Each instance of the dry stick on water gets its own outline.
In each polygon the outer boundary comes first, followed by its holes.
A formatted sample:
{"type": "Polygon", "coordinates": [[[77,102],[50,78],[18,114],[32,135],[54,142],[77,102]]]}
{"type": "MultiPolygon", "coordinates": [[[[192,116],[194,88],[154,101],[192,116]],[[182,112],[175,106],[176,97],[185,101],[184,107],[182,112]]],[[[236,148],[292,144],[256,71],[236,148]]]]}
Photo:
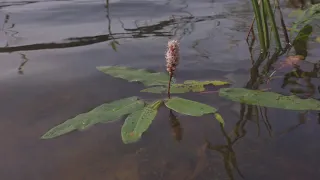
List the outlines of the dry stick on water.
{"type": "Polygon", "coordinates": [[[179,42],[176,40],[171,40],[168,42],[168,46],[167,51],[165,56],[166,60],[166,69],[170,76],[170,78],[168,84],[168,97],[170,100],[170,91],[172,78],[174,75],[174,73],[179,63],[180,56],[179,55],[179,42]]]}

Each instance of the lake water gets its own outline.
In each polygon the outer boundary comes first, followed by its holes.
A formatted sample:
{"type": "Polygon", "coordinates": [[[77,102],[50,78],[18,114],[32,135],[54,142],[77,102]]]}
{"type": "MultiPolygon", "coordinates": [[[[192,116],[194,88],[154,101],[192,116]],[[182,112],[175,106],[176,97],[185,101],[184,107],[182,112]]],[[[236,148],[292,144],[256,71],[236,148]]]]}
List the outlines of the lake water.
{"type": "MultiPolygon", "coordinates": [[[[123,120],[107,124],[99,124],[83,132],[74,132],[49,141],[39,139],[47,130],[71,117],[89,110],[103,103],[135,95],[150,99],[160,96],[140,93],[143,86],[137,83],[131,83],[108,76],[96,70],[96,66],[111,65],[119,65],[158,71],[165,71],[164,53],[168,39],[175,38],[181,40],[181,62],[178,68],[177,81],[189,79],[204,80],[216,79],[233,81],[233,87],[244,87],[250,79],[250,70],[252,63],[249,50],[245,38],[253,16],[250,1],[244,0],[140,0],[111,0],[107,9],[105,1],[99,0],[1,0],[0,5],[0,100],[0,179],[9,180],[179,180],[221,180],[244,179],[250,180],[317,179],[320,175],[320,123],[317,112],[308,113],[242,105],[219,97],[217,93],[199,94],[199,93],[181,95],[217,107],[227,123],[223,131],[215,119],[209,115],[196,118],[177,114],[181,127],[173,126],[169,119],[169,111],[162,107],[150,128],[137,143],[126,145],[122,143],[120,133],[123,120]],[[183,134],[181,142],[175,139],[179,131],[183,134]],[[112,44],[115,40],[120,43],[113,48],[112,44]]],[[[301,70],[310,72],[319,65],[320,54],[319,50],[320,44],[310,40],[308,55],[305,62],[300,64],[301,70]]],[[[308,84],[302,87],[314,97],[319,98],[318,89],[319,82],[317,76],[306,77],[308,84]]],[[[289,93],[290,87],[281,87],[284,80],[280,78],[271,83],[274,92],[289,93]]],[[[280,76],[291,71],[290,67],[277,72],[280,76]]],[[[291,10],[284,6],[283,11],[286,17],[291,10]]],[[[254,57],[259,53],[259,48],[254,46],[254,57]]],[[[292,19],[286,18],[289,25],[292,19]]],[[[281,57],[278,61],[283,61],[285,57],[281,57]]]]}

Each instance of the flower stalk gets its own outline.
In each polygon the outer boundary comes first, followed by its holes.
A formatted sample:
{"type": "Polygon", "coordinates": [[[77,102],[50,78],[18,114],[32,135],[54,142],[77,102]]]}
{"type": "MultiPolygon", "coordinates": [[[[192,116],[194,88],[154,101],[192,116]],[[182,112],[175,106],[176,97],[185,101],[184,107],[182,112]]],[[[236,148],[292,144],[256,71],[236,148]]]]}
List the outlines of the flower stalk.
{"type": "Polygon", "coordinates": [[[176,40],[170,40],[168,43],[167,51],[165,56],[166,60],[166,69],[169,74],[170,78],[169,77],[168,88],[168,97],[170,100],[170,91],[172,79],[179,63],[180,56],[179,53],[179,42],[176,40]]]}

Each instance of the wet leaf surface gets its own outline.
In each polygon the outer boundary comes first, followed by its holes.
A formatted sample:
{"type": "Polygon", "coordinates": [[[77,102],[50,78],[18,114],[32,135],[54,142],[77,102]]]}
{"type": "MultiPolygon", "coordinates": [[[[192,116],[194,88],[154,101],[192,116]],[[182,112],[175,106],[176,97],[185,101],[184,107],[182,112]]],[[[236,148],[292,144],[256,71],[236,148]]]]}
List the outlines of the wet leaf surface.
{"type": "Polygon", "coordinates": [[[158,109],[162,102],[161,100],[158,100],[142,109],[138,111],[134,112],[127,117],[122,127],[121,131],[122,141],[126,144],[135,142],[139,140],[144,132],[147,130],[156,116],[158,111],[158,109]]]}
{"type": "MultiPolygon", "coordinates": [[[[229,82],[216,80],[210,81],[202,81],[188,80],[181,84],[174,84],[171,86],[170,93],[173,94],[177,94],[191,92],[200,92],[205,91],[205,86],[208,85],[219,86],[231,84],[229,82]]],[[[167,86],[156,86],[158,87],[153,87],[141,90],[141,92],[154,93],[166,93],[167,91],[167,86]]]]}
{"type": "Polygon", "coordinates": [[[277,93],[271,92],[264,92],[256,90],[252,90],[241,88],[221,88],[219,94],[220,96],[237,102],[253,105],[257,105],[261,106],[293,110],[320,110],[320,101],[318,101],[314,99],[302,99],[298,97],[293,95],[289,96],[285,96],[277,93]]]}
{"type": "Polygon", "coordinates": [[[138,98],[134,96],[134,97],[127,98],[115,101],[101,105],[95,108],[88,112],[78,115],[73,118],[67,120],[61,124],[58,125],[51,129],[46,133],[42,137],[42,139],[48,139],[56,137],[70,132],[76,130],[82,130],[87,128],[95,124],[102,122],[109,122],[117,120],[123,116],[139,110],[143,108],[145,104],[142,100],[138,100],[138,98]]]}
{"type": "Polygon", "coordinates": [[[217,111],[214,107],[194,101],[177,97],[172,97],[174,98],[169,99],[165,104],[168,108],[173,110],[177,112],[185,115],[196,116],[201,116],[205,114],[215,113],[217,111]]]}
{"type": "Polygon", "coordinates": [[[118,66],[100,66],[96,68],[98,69],[98,70],[114,77],[124,79],[129,81],[130,82],[140,82],[142,83],[146,86],[161,85],[165,85],[167,84],[169,79],[169,75],[166,73],[159,73],[161,72],[153,73],[143,69],[135,69],[126,67],[118,66]]]}

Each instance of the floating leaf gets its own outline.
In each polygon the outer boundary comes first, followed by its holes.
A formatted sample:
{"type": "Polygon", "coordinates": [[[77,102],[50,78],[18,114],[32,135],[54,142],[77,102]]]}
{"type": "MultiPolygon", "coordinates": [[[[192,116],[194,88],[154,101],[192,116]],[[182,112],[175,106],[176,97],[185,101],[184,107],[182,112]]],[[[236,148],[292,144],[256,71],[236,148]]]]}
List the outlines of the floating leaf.
{"type": "Polygon", "coordinates": [[[158,109],[162,102],[162,101],[159,100],[147,106],[141,110],[134,112],[127,117],[122,127],[121,131],[122,141],[127,144],[128,143],[132,143],[138,141],[141,137],[143,133],[147,130],[156,116],[157,112],[158,109]]]}
{"type": "Polygon", "coordinates": [[[218,113],[214,113],[215,118],[222,124],[223,127],[224,125],[224,120],[220,114],[218,113]]]}
{"type": "Polygon", "coordinates": [[[264,92],[256,90],[252,90],[241,88],[221,88],[219,92],[219,95],[228,99],[242,103],[253,105],[257,105],[261,106],[277,108],[293,110],[320,110],[320,101],[318,101],[314,99],[301,99],[298,97],[293,95],[289,96],[285,96],[277,93],[271,92],[264,92]]]}
{"type": "MultiPolygon", "coordinates": [[[[174,84],[171,86],[170,93],[173,94],[183,93],[192,92],[201,92],[205,90],[205,85],[209,85],[220,86],[230,84],[229,82],[219,81],[216,80],[212,81],[200,81],[188,80],[183,83],[185,84],[174,84]]],[[[166,93],[167,91],[167,86],[159,86],[157,87],[153,87],[142,90],[141,91],[141,92],[156,93],[166,93]]]]}
{"type": "Polygon", "coordinates": [[[119,66],[101,66],[97,67],[98,70],[103,72],[114,77],[121,78],[129,81],[130,82],[140,82],[144,84],[146,86],[161,85],[165,85],[167,84],[169,79],[169,75],[166,73],[159,73],[161,72],[155,73],[149,72],[143,69],[135,69],[119,66]]]}
{"type": "Polygon", "coordinates": [[[184,84],[199,85],[210,85],[219,86],[231,84],[229,82],[216,80],[210,81],[201,81],[191,80],[187,80],[183,82],[185,83],[184,84]]]}
{"type": "MultiPolygon", "coordinates": [[[[202,86],[194,86],[179,84],[175,84],[171,86],[170,92],[171,94],[175,94],[191,92],[200,92],[205,90],[206,89],[202,86]]],[[[155,86],[157,87],[153,87],[141,90],[141,92],[155,93],[159,93],[158,94],[167,92],[167,87],[161,86],[155,86]]]]}
{"type": "MultiPolygon", "coordinates": [[[[154,93],[158,93],[158,94],[162,93],[167,92],[167,87],[163,86],[154,86],[156,87],[152,87],[141,90],[140,92],[154,93]]],[[[174,94],[172,93],[177,93],[176,90],[177,92],[176,88],[174,91],[172,91],[173,87],[171,87],[171,93],[174,94]]]]}
{"type": "Polygon", "coordinates": [[[215,108],[208,105],[193,101],[177,97],[172,97],[174,98],[168,99],[165,103],[165,104],[168,108],[173,110],[179,113],[192,116],[201,116],[205,114],[215,113],[217,111],[215,108]]]}
{"type": "Polygon", "coordinates": [[[143,108],[145,103],[141,100],[138,100],[138,98],[134,96],[134,97],[127,98],[115,101],[101,105],[86,113],[80,114],[51,129],[46,133],[42,137],[42,139],[47,139],[56,137],[67,133],[77,129],[82,130],[87,128],[97,123],[102,122],[109,122],[114,121],[127,114],[134,112],[143,108]]]}

